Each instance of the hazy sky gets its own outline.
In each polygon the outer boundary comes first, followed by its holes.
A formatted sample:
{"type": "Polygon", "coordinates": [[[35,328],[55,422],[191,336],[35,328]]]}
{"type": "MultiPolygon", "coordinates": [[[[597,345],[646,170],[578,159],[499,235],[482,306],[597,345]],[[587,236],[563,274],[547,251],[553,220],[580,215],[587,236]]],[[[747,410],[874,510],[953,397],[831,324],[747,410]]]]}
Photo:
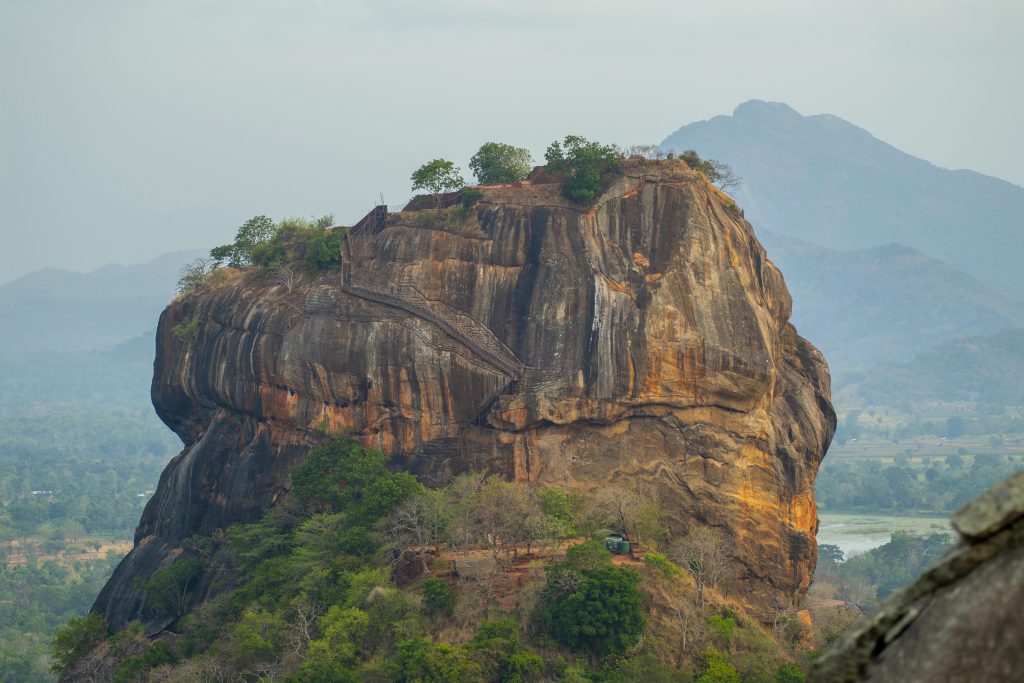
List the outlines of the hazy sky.
{"type": "Polygon", "coordinates": [[[1024,135],[1021,131],[1024,2],[902,0],[736,2],[561,0],[354,1],[294,0],[88,0],[0,0],[0,283],[46,265],[87,270],[109,262],[138,262],[164,252],[225,243],[244,219],[261,213],[276,217],[334,213],[339,223],[353,223],[383,195],[393,205],[410,197],[408,174],[422,162],[442,155],[464,165],[481,142],[494,139],[529,147],[539,159],[549,141],[571,132],[618,144],[656,143],[681,125],[723,113],[752,98],[787,102],[803,114],[830,113],[845,118],[897,147],[945,167],[974,169],[1024,185],[1024,135]]]}

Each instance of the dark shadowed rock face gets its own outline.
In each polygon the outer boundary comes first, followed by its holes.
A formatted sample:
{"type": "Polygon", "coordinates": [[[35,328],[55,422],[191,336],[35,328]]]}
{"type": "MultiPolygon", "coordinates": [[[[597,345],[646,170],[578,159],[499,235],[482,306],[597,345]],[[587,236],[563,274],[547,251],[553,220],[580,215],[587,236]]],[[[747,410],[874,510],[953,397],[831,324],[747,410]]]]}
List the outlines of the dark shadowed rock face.
{"type": "Polygon", "coordinates": [[[913,584],[890,598],[846,633],[829,653],[817,662],[809,680],[831,683],[862,681],[894,683],[941,681],[951,683],[1008,683],[1020,681],[1024,665],[1024,523],[1024,471],[999,484],[955,513],[951,522],[960,535],[960,543],[913,584]]]}
{"type": "Polygon", "coordinates": [[[827,367],[821,355],[788,324],[792,303],[783,281],[731,201],[678,162],[631,162],[592,209],[577,208],[559,195],[557,184],[523,184],[483,187],[485,197],[468,218],[419,210],[389,215],[385,224],[351,235],[345,248],[347,278],[335,273],[288,288],[252,271],[175,300],[161,316],[152,395],[158,414],[189,445],[167,468],[136,532],[136,547],[118,569],[94,606],[116,626],[138,615],[143,597],[131,581],[170,561],[185,538],[235,522],[253,521],[288,489],[288,469],[307,452],[321,428],[347,429],[432,484],[463,470],[485,468],[515,479],[591,491],[617,482],[639,487],[669,510],[675,534],[694,524],[721,526],[733,536],[744,564],[745,592],[752,604],[789,604],[808,587],[816,555],[813,480],[834,429],[827,367]],[[195,342],[182,344],[171,333],[172,325],[197,318],[202,329],[195,342]]]}

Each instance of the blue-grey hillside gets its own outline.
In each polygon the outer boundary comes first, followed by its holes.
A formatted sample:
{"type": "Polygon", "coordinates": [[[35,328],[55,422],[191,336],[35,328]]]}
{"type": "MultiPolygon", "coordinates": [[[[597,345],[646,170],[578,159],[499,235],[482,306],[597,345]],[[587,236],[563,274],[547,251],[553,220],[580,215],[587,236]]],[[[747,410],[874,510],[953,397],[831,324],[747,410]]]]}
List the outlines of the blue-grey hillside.
{"type": "Polygon", "coordinates": [[[108,265],[89,273],[81,273],[51,268],[37,271],[0,286],[0,354],[34,353],[48,351],[73,352],[108,348],[149,331],[169,298],[173,297],[181,266],[204,252],[184,251],[163,255],[141,265],[108,265]]]}
{"type": "Polygon", "coordinates": [[[958,270],[915,249],[895,244],[850,251],[835,250],[761,230],[759,235],[771,259],[781,268],[794,299],[793,321],[799,331],[817,344],[830,361],[835,383],[842,386],[852,369],[888,362],[909,360],[915,353],[957,338],[995,333],[1006,328],[1024,326],[1024,304],[958,270]]]}
{"type": "MultiPolygon", "coordinates": [[[[703,155],[729,163],[745,181],[734,195],[756,228],[838,249],[861,249],[896,243],[916,248],[1016,297],[1024,296],[1024,280],[1018,276],[1024,256],[1024,188],[971,171],[943,169],[898,150],[856,126],[832,115],[803,116],[785,104],[753,100],[738,106],[732,116],[721,116],[684,126],[663,141],[662,149],[695,149],[703,155]]],[[[786,268],[787,279],[801,276],[791,268],[786,268]]]]}
{"type": "Polygon", "coordinates": [[[951,340],[915,354],[912,360],[900,363],[884,364],[861,373],[849,373],[839,391],[842,401],[852,405],[873,405],[920,404],[932,401],[960,401],[1001,406],[1018,406],[1024,403],[1024,329],[1006,329],[995,334],[951,340]]]}

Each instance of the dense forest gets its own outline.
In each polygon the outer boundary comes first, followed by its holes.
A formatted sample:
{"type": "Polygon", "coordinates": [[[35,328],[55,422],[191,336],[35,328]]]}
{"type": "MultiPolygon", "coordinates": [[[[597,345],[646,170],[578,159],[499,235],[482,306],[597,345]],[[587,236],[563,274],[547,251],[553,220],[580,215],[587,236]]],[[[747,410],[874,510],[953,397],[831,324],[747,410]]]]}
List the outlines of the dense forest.
{"type": "Polygon", "coordinates": [[[836,435],[816,479],[816,499],[821,510],[828,511],[947,515],[994,484],[1024,467],[1024,418],[1019,409],[995,404],[941,403],[920,405],[913,408],[881,405],[863,409],[847,409],[842,413],[836,435]]]}
{"type": "Polygon", "coordinates": [[[172,434],[154,430],[147,415],[124,413],[107,415],[64,414],[57,421],[52,417],[0,419],[0,542],[29,537],[59,541],[97,534],[123,538],[134,528],[152,489],[173,450],[172,434]]]}
{"type": "Polygon", "coordinates": [[[0,681],[47,680],[49,643],[57,626],[87,610],[127,548],[127,544],[163,467],[179,446],[177,439],[150,414],[125,410],[108,413],[68,413],[36,417],[0,418],[0,653],[0,681]]]}
{"type": "Polygon", "coordinates": [[[1024,466],[1024,457],[987,454],[977,456],[955,454],[947,456],[919,457],[899,454],[890,465],[877,460],[856,461],[852,459],[825,462],[816,481],[816,498],[822,511],[861,511],[947,515],[1024,466]]]}
{"type": "Polygon", "coordinates": [[[0,654],[0,681],[38,681],[55,677],[49,670],[50,642],[56,628],[72,616],[85,614],[126,549],[142,511],[166,463],[181,447],[180,441],[157,418],[149,405],[148,386],[152,370],[153,339],[151,333],[105,351],[18,353],[0,354],[0,654]]]}
{"type": "Polygon", "coordinates": [[[835,546],[821,545],[812,602],[823,597],[836,604],[812,607],[813,623],[788,609],[750,611],[731,589],[739,567],[726,539],[706,529],[675,539],[667,531],[658,502],[623,488],[587,498],[555,488],[536,489],[480,474],[464,473],[443,489],[427,489],[410,474],[387,469],[384,455],[345,437],[328,440],[292,472],[293,492],[256,522],[189,539],[180,559],[137,582],[148,598],[144,622],[171,624],[155,641],[144,637],[144,623],[132,622],[110,637],[100,616],[73,617],[54,643],[54,661],[118,680],[220,680],[231,673],[255,680],[324,681],[627,681],[770,682],[803,680],[806,665],[858,616],[934,562],[951,544],[950,536],[895,533],[888,544],[849,559],[835,546]],[[612,528],[632,539],[632,553],[613,555],[603,541],[612,528]]]}
{"type": "MultiPolygon", "coordinates": [[[[705,607],[697,607],[696,578],[672,559],[671,546],[651,509],[634,520],[633,531],[653,553],[620,570],[635,573],[644,626],[628,652],[598,656],[559,641],[535,604],[551,600],[546,577],[585,552],[567,548],[583,545],[597,522],[584,518],[581,500],[554,490],[516,494],[534,499],[544,514],[531,516],[534,547],[520,546],[518,559],[497,548],[498,576],[526,576],[523,585],[502,596],[500,583],[452,579],[452,556],[424,555],[428,574],[412,580],[397,568],[421,558],[396,559],[367,551],[370,546],[395,549],[381,541],[383,514],[369,517],[361,540],[340,533],[335,542],[350,545],[325,567],[344,561],[344,569],[331,568],[335,607],[367,613],[367,632],[384,627],[364,597],[339,598],[361,571],[400,604],[406,630],[362,642],[354,664],[365,678],[397,676],[400,648],[419,647],[436,673],[456,660],[484,677],[500,675],[472,641],[493,622],[504,624],[502,648],[541,665],[542,675],[570,680],[629,680],[629,675],[662,676],[662,680],[713,680],[711,671],[734,671],[743,680],[773,680],[798,668],[864,608],[912,578],[935,554],[920,552],[918,542],[900,544],[898,552],[877,550],[837,563],[822,562],[816,588],[844,601],[848,608],[815,612],[813,632],[798,632],[793,614],[783,615],[779,629],[762,627],[763,615],[749,615],[729,601],[726,580],[705,607]],[[674,609],[657,603],[672,591],[688,596],[690,615],[682,622],[664,617],[674,609]],[[667,641],[657,633],[672,633],[688,642],[685,656],[669,657],[667,641]],[[459,605],[451,614],[427,604],[459,605]]],[[[181,445],[150,411],[146,391],[151,371],[152,338],[147,335],[109,351],[37,357],[35,374],[9,357],[0,385],[0,553],[0,629],[7,681],[50,679],[48,644],[57,625],[85,612],[124,549],[110,553],[111,541],[129,538],[162,468],[181,445]]],[[[816,487],[822,511],[867,510],[879,512],[946,514],[1022,465],[1012,446],[1024,423],[1016,412],[983,405],[963,418],[910,417],[897,422],[871,411],[846,411],[835,448],[873,441],[890,441],[891,458],[826,457],[816,487]],[[965,444],[944,448],[951,454],[934,456],[933,439],[965,444]]],[[[338,550],[306,546],[311,528],[336,529],[341,520],[331,506],[295,499],[289,508],[301,522],[280,520],[276,511],[256,526],[236,527],[217,539],[196,539],[194,562],[178,568],[192,581],[217,567],[221,597],[180,620],[184,630],[201,620],[213,629],[193,638],[207,645],[195,650],[186,638],[160,645],[148,657],[138,648],[146,643],[131,628],[109,642],[127,666],[181,673],[206,669],[273,666],[301,680],[306,655],[286,654],[279,642],[259,661],[234,653],[246,614],[257,612],[271,635],[295,628],[295,599],[309,590],[299,587],[246,603],[244,596],[273,585],[272,577],[307,576],[310,557],[325,559],[338,550]],[[253,556],[256,538],[265,538],[271,550],[253,556]]],[[[308,648],[328,633],[327,610],[310,619],[308,648]]],[[[446,515],[455,510],[456,486],[444,493],[446,515]]],[[[439,546],[457,554],[460,544],[445,535],[439,546]]],[[[447,517],[446,533],[460,527],[447,517]]]]}
{"type": "Polygon", "coordinates": [[[109,551],[106,557],[65,563],[49,560],[41,562],[32,556],[27,557],[25,564],[3,564],[0,569],[0,681],[7,683],[22,683],[28,681],[44,681],[55,677],[50,668],[51,639],[57,628],[85,613],[121,558],[121,553],[109,551]]]}
{"type": "Polygon", "coordinates": [[[25,353],[0,355],[0,541],[24,539],[61,541],[96,534],[127,538],[137,523],[143,505],[167,461],[181,448],[180,440],[161,423],[150,407],[148,388],[152,370],[154,340],[151,332],[107,350],[72,353],[25,353]]]}

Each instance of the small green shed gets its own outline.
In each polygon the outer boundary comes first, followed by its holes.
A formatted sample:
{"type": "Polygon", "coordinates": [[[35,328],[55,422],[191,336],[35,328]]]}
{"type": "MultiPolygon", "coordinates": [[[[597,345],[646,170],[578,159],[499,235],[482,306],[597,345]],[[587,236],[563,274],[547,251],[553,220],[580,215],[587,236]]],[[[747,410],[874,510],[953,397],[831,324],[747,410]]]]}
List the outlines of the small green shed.
{"type": "Polygon", "coordinates": [[[618,534],[613,534],[606,537],[604,540],[605,547],[614,554],[629,554],[631,550],[630,542],[618,534]]]}

